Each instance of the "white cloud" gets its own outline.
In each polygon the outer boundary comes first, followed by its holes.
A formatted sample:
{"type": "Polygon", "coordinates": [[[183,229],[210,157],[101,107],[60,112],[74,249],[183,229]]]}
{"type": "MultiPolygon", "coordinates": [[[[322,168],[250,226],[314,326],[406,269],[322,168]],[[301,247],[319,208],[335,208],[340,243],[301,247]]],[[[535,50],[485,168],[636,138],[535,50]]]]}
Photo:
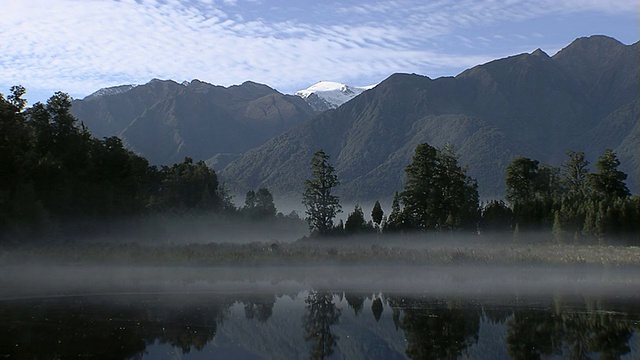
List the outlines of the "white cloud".
{"type": "Polygon", "coordinates": [[[55,0],[0,0],[3,10],[0,23],[0,85],[6,88],[16,83],[40,90],[61,90],[83,96],[101,87],[125,83],[143,83],[152,78],[169,78],[180,80],[196,78],[217,84],[229,85],[251,80],[265,83],[284,91],[292,91],[322,79],[333,79],[346,82],[374,83],[394,72],[416,72],[431,76],[466,68],[504,54],[502,50],[490,49],[491,45],[509,38],[522,42],[545,37],[538,31],[524,31],[507,34],[478,34],[468,29],[494,26],[504,21],[515,22],[557,14],[569,14],[586,11],[599,11],[614,14],[623,14],[637,7],[634,1],[569,0],[565,1],[443,1],[364,1],[354,6],[337,6],[321,2],[306,8],[291,8],[291,18],[281,6],[276,14],[268,12],[273,3],[248,0],[55,0]],[[534,35],[514,38],[518,33],[534,35]],[[459,47],[452,47],[453,42],[461,43],[459,47]]]}

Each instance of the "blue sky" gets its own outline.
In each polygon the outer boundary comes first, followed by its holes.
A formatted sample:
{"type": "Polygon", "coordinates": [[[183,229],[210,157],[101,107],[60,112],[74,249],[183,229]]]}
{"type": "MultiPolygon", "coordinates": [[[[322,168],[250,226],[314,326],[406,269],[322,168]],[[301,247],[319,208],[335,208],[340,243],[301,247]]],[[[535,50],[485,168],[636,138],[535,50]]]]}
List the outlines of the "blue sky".
{"type": "Polygon", "coordinates": [[[416,73],[432,77],[453,76],[468,68],[494,59],[541,48],[552,55],[578,37],[600,34],[611,36],[626,44],[638,42],[640,6],[636,0],[542,0],[530,1],[508,0],[441,0],[351,1],[209,0],[0,0],[0,92],[6,94],[12,85],[25,85],[29,102],[44,101],[55,91],[64,91],[79,99],[102,87],[124,84],[143,84],[154,78],[180,81],[195,79],[226,86],[250,80],[266,84],[284,93],[292,93],[322,80],[338,81],[357,86],[376,84],[394,72],[416,73]]]}

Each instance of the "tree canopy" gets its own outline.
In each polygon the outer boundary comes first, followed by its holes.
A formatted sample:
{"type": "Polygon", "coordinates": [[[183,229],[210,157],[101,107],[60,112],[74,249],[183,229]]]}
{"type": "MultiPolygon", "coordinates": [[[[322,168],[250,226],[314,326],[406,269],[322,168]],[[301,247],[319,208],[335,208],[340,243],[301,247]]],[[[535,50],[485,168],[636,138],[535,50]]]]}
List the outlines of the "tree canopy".
{"type": "Polygon", "coordinates": [[[146,159],[126,149],[118,137],[99,139],[93,138],[88,129],[71,114],[71,98],[65,93],[57,92],[45,104],[37,103],[25,110],[24,87],[16,86],[7,98],[0,94],[0,231],[34,231],[44,226],[55,227],[65,222],[82,219],[93,220],[143,214],[152,211],[189,211],[194,210],[221,211],[226,200],[214,171],[201,162],[194,163],[192,159],[186,158],[184,162],[159,169],[150,165],[146,159]]]}
{"type": "Polygon", "coordinates": [[[458,163],[458,158],[452,148],[448,147],[439,150],[424,142],[416,148],[413,160],[406,168],[407,179],[404,190],[400,195],[400,199],[403,205],[405,217],[412,227],[423,230],[432,230],[441,231],[447,229],[475,228],[479,217],[479,198],[475,181],[466,175],[465,171],[458,163]]]}
{"type": "Polygon", "coordinates": [[[316,232],[320,235],[325,235],[329,233],[333,227],[333,220],[338,213],[341,212],[341,206],[339,202],[339,197],[333,194],[333,190],[339,183],[334,167],[329,162],[329,157],[324,151],[320,150],[313,154],[311,161],[311,168],[312,174],[310,179],[305,180],[305,190],[303,194],[303,203],[306,207],[307,221],[312,232],[316,232]]]}

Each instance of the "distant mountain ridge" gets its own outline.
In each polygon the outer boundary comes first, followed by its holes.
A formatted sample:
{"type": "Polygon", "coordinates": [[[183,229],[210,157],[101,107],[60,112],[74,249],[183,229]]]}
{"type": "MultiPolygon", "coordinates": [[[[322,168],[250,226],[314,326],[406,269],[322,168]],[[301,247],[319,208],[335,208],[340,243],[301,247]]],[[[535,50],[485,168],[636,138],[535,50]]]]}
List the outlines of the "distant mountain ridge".
{"type": "Polygon", "coordinates": [[[303,100],[296,96],[282,94],[265,85],[249,82],[229,87],[216,86],[197,80],[181,83],[155,79],[144,85],[126,85],[103,89],[81,100],[73,100],[71,113],[86,124],[95,137],[119,136],[128,148],[149,159],[151,163],[159,165],[180,162],[187,156],[197,160],[209,160],[208,163],[218,169],[246,151],[262,144],[272,137],[292,128],[313,117],[317,113],[303,100]]]}
{"type": "Polygon", "coordinates": [[[504,177],[506,166],[515,156],[522,155],[556,165],[563,161],[567,150],[584,151],[592,165],[607,147],[616,151],[622,163],[621,169],[629,175],[627,182],[631,191],[638,194],[640,119],[638,115],[640,53],[638,43],[627,46],[605,35],[578,39],[551,57],[541,50],[492,61],[469,69],[456,76],[433,79],[418,75],[396,74],[334,110],[330,110],[246,153],[223,169],[220,176],[238,191],[265,186],[281,196],[301,193],[312,153],[322,148],[329,155],[342,184],[337,190],[344,199],[363,201],[392,196],[393,192],[402,189],[404,178],[403,168],[410,162],[415,147],[424,141],[439,147],[447,143],[455,145],[460,155],[460,162],[468,167],[469,174],[478,180],[481,198],[498,198],[504,196],[504,177]]]}
{"type": "Polygon", "coordinates": [[[122,85],[104,88],[102,88],[89,95],[81,100],[89,100],[96,99],[103,96],[109,96],[124,93],[136,87],[138,84],[130,84],[126,85],[122,85]]]}
{"type": "Polygon", "coordinates": [[[306,89],[295,92],[295,95],[299,96],[304,99],[313,109],[319,112],[334,109],[340,106],[365,91],[374,87],[375,85],[360,87],[350,86],[342,83],[327,81],[321,81],[306,89]]]}

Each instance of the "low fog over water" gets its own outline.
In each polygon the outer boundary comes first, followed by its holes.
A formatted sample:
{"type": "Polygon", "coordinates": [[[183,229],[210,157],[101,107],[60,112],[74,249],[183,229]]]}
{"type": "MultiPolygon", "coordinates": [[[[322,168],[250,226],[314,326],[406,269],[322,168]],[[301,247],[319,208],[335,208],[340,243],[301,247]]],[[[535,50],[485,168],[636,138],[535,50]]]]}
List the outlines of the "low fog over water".
{"type": "Polygon", "coordinates": [[[282,266],[180,267],[176,266],[150,267],[140,266],[58,265],[19,265],[3,266],[0,275],[0,299],[7,299],[38,296],[65,296],[83,294],[154,293],[225,293],[242,292],[265,293],[287,293],[315,289],[335,291],[378,292],[387,292],[441,296],[490,297],[508,295],[518,296],[571,295],[635,298],[640,301],[640,272],[635,268],[616,267],[612,268],[599,268],[587,266],[500,266],[486,265],[414,266],[388,265],[382,263],[365,265],[314,265],[282,266]]]}
{"type": "Polygon", "coordinates": [[[534,233],[516,243],[512,237],[421,233],[417,234],[341,236],[330,239],[297,237],[303,229],[269,228],[258,223],[212,229],[219,219],[183,219],[152,224],[154,231],[137,240],[134,235],[82,239],[9,247],[0,250],[0,358],[133,358],[166,359],[242,358],[383,359],[462,358],[478,359],[561,358],[605,358],[636,359],[640,351],[640,273],[638,265],[638,247],[598,247],[539,244],[534,233]]]}

